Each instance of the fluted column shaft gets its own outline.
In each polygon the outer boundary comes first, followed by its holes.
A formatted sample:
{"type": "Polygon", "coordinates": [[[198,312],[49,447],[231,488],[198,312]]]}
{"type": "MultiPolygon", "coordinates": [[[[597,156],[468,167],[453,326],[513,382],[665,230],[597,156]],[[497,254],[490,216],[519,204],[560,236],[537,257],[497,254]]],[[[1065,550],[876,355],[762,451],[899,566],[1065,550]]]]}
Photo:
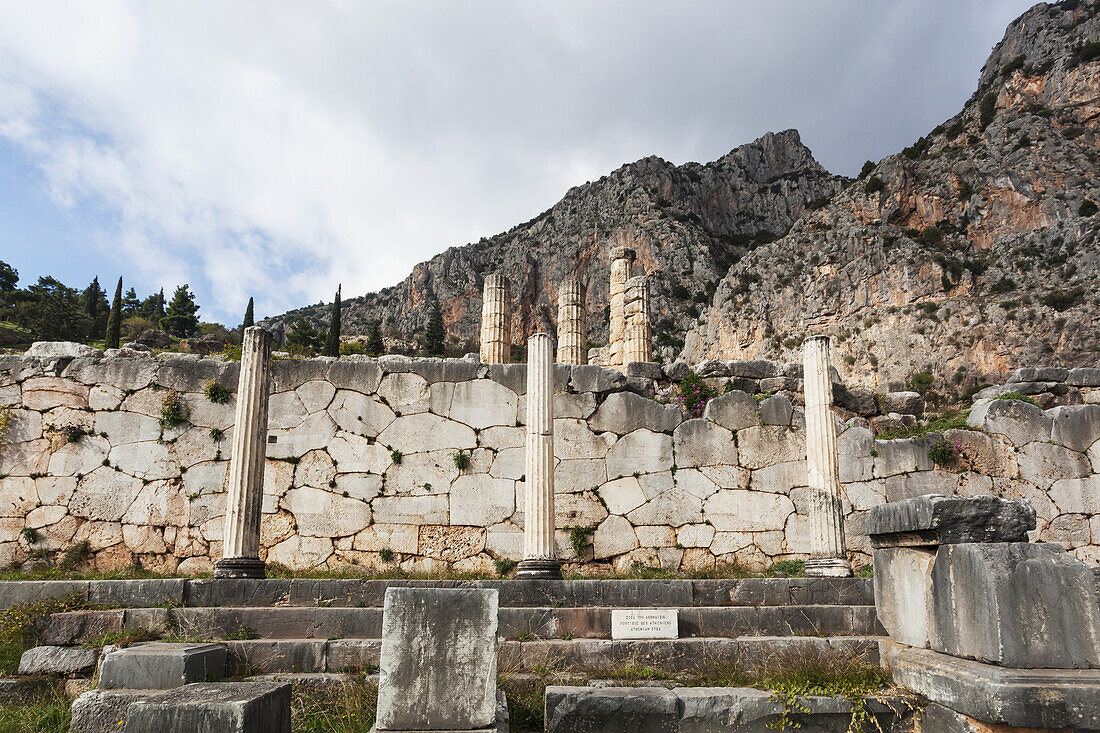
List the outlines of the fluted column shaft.
{"type": "Polygon", "coordinates": [[[631,267],[635,254],[632,249],[625,247],[613,247],[610,254],[609,325],[608,366],[615,369],[624,370],[625,332],[626,323],[625,314],[625,296],[626,284],[631,275],[631,267]]]}
{"type": "Polygon", "coordinates": [[[560,565],[557,559],[555,540],[553,402],[553,352],[550,336],[544,333],[535,333],[528,340],[527,387],[525,500],[524,509],[524,557],[517,570],[517,577],[536,578],[561,578],[560,565]]]}
{"type": "Polygon", "coordinates": [[[645,275],[628,279],[625,294],[625,314],[626,324],[625,329],[624,366],[632,362],[652,362],[652,353],[650,311],[650,296],[649,279],[645,275]]]}
{"type": "Polygon", "coordinates": [[[836,426],[832,408],[833,398],[829,351],[829,338],[825,336],[811,336],[804,341],[804,383],[806,411],[808,485],[810,490],[811,559],[806,564],[806,576],[852,576],[852,568],[847,560],[842,505],[842,490],[839,478],[836,426]]]}
{"type": "Polygon", "coordinates": [[[215,578],[264,577],[264,563],[259,559],[261,515],[268,421],[268,401],[272,343],[272,335],[260,326],[245,328],[242,344],[242,354],[238,387],[223,541],[223,558],[215,564],[215,578]]]}
{"type": "Polygon", "coordinates": [[[558,316],[558,332],[557,363],[587,364],[587,343],[586,316],[582,286],[578,280],[567,280],[559,287],[558,316]]]}
{"type": "Polygon", "coordinates": [[[483,293],[483,307],[480,332],[480,358],[483,363],[509,363],[511,359],[511,339],[510,284],[505,276],[498,274],[490,274],[485,277],[483,293]]]}

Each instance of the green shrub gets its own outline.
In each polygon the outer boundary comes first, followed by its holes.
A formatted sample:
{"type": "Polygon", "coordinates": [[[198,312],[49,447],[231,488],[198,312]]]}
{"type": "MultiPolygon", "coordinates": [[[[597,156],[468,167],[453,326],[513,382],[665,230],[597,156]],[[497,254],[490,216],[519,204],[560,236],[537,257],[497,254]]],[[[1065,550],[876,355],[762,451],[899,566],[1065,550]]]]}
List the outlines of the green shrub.
{"type": "Polygon", "coordinates": [[[460,450],[454,453],[452,457],[455,467],[460,471],[464,471],[470,466],[470,453],[460,450]]]}
{"type": "Polygon", "coordinates": [[[929,446],[928,456],[937,465],[942,466],[946,466],[952,463],[957,456],[961,448],[961,443],[957,441],[953,442],[949,441],[945,437],[929,446]]]}
{"type": "Polygon", "coordinates": [[[589,527],[573,526],[568,528],[570,535],[571,546],[578,560],[584,557],[587,550],[588,540],[588,536],[595,531],[595,527],[589,527]]]}
{"type": "Polygon", "coordinates": [[[717,396],[715,391],[699,376],[689,369],[679,384],[676,400],[691,417],[700,417],[710,399],[717,396]]]}
{"type": "Polygon", "coordinates": [[[188,406],[184,402],[180,393],[174,390],[168,390],[163,400],[159,422],[162,428],[168,429],[177,426],[186,422],[190,414],[188,406]]]}
{"type": "Polygon", "coordinates": [[[885,185],[881,178],[876,175],[873,175],[869,177],[864,185],[864,192],[869,195],[882,191],[885,187],[885,185]]]}
{"type": "Polygon", "coordinates": [[[24,527],[20,532],[21,537],[29,544],[35,544],[39,539],[39,534],[35,528],[29,527],[24,527]]]}
{"type": "Polygon", "coordinates": [[[1016,71],[1023,69],[1026,59],[1026,54],[1020,54],[1005,64],[1001,71],[1003,76],[1009,76],[1016,71]]]}
{"type": "Polygon", "coordinates": [[[389,548],[381,548],[379,552],[380,559],[384,562],[388,563],[393,561],[395,557],[395,553],[389,548]]]}
{"type": "Polygon", "coordinates": [[[516,561],[506,558],[495,559],[494,564],[497,574],[503,577],[506,576],[514,570],[517,564],[516,561]]]}
{"type": "Polygon", "coordinates": [[[777,561],[773,564],[769,570],[771,572],[780,572],[790,577],[803,577],[805,573],[805,560],[800,560],[789,559],[777,561]]]}
{"type": "Polygon", "coordinates": [[[229,402],[232,397],[232,391],[216,382],[216,380],[211,380],[204,386],[204,394],[210,402],[217,404],[224,404],[229,402]]]}
{"type": "Polygon", "coordinates": [[[997,96],[996,92],[991,91],[984,95],[980,103],[979,110],[979,121],[980,129],[984,131],[993,119],[996,113],[996,104],[997,96]]]}
{"type": "Polygon", "coordinates": [[[1042,297],[1043,304],[1059,312],[1065,311],[1077,303],[1085,293],[1084,287],[1077,287],[1066,290],[1055,288],[1042,297]]]}
{"type": "Polygon", "coordinates": [[[912,374],[908,379],[906,385],[908,390],[917,392],[923,395],[931,389],[934,383],[934,377],[929,371],[922,371],[912,374]]]}
{"type": "Polygon", "coordinates": [[[874,162],[867,160],[863,165],[858,176],[859,179],[865,178],[873,172],[876,166],[874,162]]]}
{"type": "Polygon", "coordinates": [[[403,455],[401,451],[396,449],[392,449],[390,453],[392,463],[395,465],[400,465],[402,461],[403,455]]]}
{"type": "Polygon", "coordinates": [[[1031,397],[1023,394],[1017,391],[1011,391],[993,398],[997,400],[1014,400],[1024,402],[1032,405],[1039,406],[1037,402],[1031,397]]]}

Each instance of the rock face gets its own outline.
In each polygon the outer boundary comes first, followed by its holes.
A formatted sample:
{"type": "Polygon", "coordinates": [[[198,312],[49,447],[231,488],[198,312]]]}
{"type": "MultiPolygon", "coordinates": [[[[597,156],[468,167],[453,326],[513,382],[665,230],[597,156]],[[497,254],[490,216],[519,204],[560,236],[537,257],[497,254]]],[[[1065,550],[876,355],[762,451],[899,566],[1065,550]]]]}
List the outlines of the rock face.
{"type": "Polygon", "coordinates": [[[977,90],[961,112],[900,153],[886,157],[821,208],[805,214],[782,239],[754,250],[732,266],[685,343],[687,360],[746,358],[790,359],[808,332],[832,334],[843,359],[836,359],[846,382],[896,389],[910,374],[927,369],[963,389],[1022,365],[1053,362],[1068,367],[1094,365],[1100,322],[1093,318],[1100,255],[1096,149],[1100,61],[1074,48],[1100,39],[1100,3],[1092,0],[1035,6],[1011,24],[983,68],[977,90]]]}
{"type": "MultiPolygon", "coordinates": [[[[554,332],[558,286],[571,277],[588,283],[584,298],[589,339],[608,343],[609,251],[615,237],[629,229],[637,256],[634,273],[659,273],[652,283],[651,304],[656,353],[669,357],[682,346],[682,337],[694,322],[703,293],[680,283],[696,283],[710,291],[732,263],[756,246],[780,236],[813,202],[836,193],[846,180],[828,173],[813,157],[794,130],[768,134],[708,164],[688,163],[680,167],[653,156],[625,165],[601,179],[571,189],[560,202],[528,222],[498,235],[461,247],[454,247],[415,267],[411,275],[395,287],[343,302],[342,328],[348,334],[365,333],[369,321],[381,318],[383,328],[410,335],[421,331],[427,323],[429,299],[439,297],[448,334],[464,341],[477,338],[484,276],[491,273],[505,275],[512,285],[512,332],[517,343],[535,331],[554,332]]],[[[279,336],[299,315],[321,324],[329,309],[312,305],[263,322],[279,336]]]]}

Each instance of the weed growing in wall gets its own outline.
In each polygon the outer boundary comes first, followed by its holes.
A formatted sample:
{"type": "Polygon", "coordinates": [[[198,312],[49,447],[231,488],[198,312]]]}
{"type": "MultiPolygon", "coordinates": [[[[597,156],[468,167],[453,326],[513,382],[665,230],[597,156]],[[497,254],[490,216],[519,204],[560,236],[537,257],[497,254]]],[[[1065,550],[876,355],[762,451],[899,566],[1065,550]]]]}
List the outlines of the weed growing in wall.
{"type": "Polygon", "coordinates": [[[1038,406],[1038,403],[1031,397],[1023,394],[1017,391],[1011,391],[993,398],[999,400],[1015,400],[1025,402],[1032,405],[1038,406]]]}
{"type": "Polygon", "coordinates": [[[689,369],[679,384],[679,393],[676,399],[686,413],[693,417],[701,417],[708,401],[716,396],[716,392],[698,375],[689,369]]]}
{"type": "Polygon", "coordinates": [[[216,380],[211,380],[204,386],[204,394],[210,402],[217,404],[224,404],[229,402],[232,398],[232,394],[231,390],[217,383],[216,380]]]}
{"type": "Polygon", "coordinates": [[[565,528],[569,530],[571,545],[575,555],[579,559],[583,558],[587,550],[588,542],[588,537],[597,529],[593,526],[586,527],[576,526],[565,528]]]}
{"type": "Polygon", "coordinates": [[[456,468],[460,471],[464,471],[469,467],[471,458],[469,453],[460,450],[455,452],[453,455],[453,461],[456,468]]]}
{"type": "Polygon", "coordinates": [[[9,405],[4,407],[0,407],[0,450],[2,450],[5,444],[5,435],[10,424],[12,413],[12,409],[9,405]]]}
{"type": "Polygon", "coordinates": [[[172,390],[168,390],[163,400],[159,422],[162,428],[168,429],[177,426],[186,422],[190,414],[189,408],[183,400],[179,392],[172,390]]]}
{"type": "Polygon", "coordinates": [[[396,449],[392,449],[390,453],[391,460],[394,465],[400,465],[402,461],[403,455],[401,451],[396,449]]]}
{"type": "Polygon", "coordinates": [[[937,465],[942,466],[946,466],[952,463],[958,455],[961,449],[961,442],[957,441],[952,442],[944,438],[930,445],[928,456],[937,465]]]}
{"type": "Polygon", "coordinates": [[[514,570],[517,565],[516,561],[505,558],[494,560],[494,564],[497,574],[503,577],[506,576],[514,570]]]}

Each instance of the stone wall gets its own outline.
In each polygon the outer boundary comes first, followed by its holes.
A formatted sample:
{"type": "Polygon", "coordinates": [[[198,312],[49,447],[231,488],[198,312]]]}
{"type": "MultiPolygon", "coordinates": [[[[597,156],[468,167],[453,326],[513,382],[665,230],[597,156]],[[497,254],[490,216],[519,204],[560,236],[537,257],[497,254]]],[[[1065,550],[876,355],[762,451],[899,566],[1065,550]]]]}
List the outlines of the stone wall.
{"type": "MultiPolygon", "coordinates": [[[[494,558],[519,559],[522,552],[525,366],[461,360],[348,357],[274,362],[262,529],[265,558],[297,568],[357,564],[370,568],[491,570],[494,558]]],[[[227,463],[234,421],[234,400],[215,404],[203,392],[211,381],[235,391],[238,364],[178,355],[154,357],[124,350],[105,357],[0,357],[0,403],[10,415],[0,454],[0,567],[87,541],[98,568],[122,568],[137,560],[155,571],[206,572],[221,553],[227,463]],[[167,394],[180,393],[187,421],[165,428],[159,420],[167,394]]],[[[555,423],[558,550],[565,563],[624,566],[636,561],[673,568],[701,568],[732,560],[756,568],[808,552],[804,414],[783,394],[759,401],[738,390],[712,400],[702,418],[685,420],[679,408],[642,397],[653,385],[597,366],[556,366],[555,423]],[[574,554],[569,527],[592,528],[583,557],[574,554]]],[[[1100,405],[1079,405],[1043,411],[1020,401],[978,402],[971,420],[984,431],[949,431],[948,438],[961,444],[959,465],[937,471],[927,456],[930,438],[876,441],[860,417],[838,425],[841,479],[845,487],[849,545],[858,564],[870,562],[862,515],[874,505],[923,493],[988,493],[1029,498],[1040,516],[1035,539],[1057,541],[1092,564],[1100,563],[1100,405]]]]}

